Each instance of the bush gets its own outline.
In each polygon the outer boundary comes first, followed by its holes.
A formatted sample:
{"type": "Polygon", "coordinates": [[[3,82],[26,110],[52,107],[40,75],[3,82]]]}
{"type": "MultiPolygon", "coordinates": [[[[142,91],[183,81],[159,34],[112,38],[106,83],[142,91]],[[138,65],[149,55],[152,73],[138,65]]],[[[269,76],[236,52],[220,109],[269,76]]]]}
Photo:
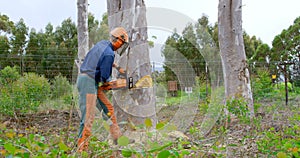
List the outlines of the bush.
{"type": "Polygon", "coordinates": [[[25,113],[29,111],[36,110],[40,103],[47,99],[50,93],[50,85],[47,80],[47,79],[42,76],[39,76],[33,73],[28,73],[14,82],[13,82],[11,86],[4,86],[0,91],[1,96],[0,101],[1,109],[1,113],[11,115],[16,111],[19,113],[25,113]]]}
{"type": "Polygon", "coordinates": [[[272,83],[272,79],[271,79],[269,71],[268,71],[264,69],[259,69],[257,73],[258,73],[258,75],[253,81],[255,82],[252,82],[254,95],[255,99],[257,97],[265,97],[266,94],[270,93],[273,89],[272,83]]]}
{"type": "MultiPolygon", "coordinates": [[[[278,87],[280,91],[285,92],[285,82],[280,82],[279,84],[278,82],[278,87]]],[[[287,81],[287,85],[288,91],[292,91],[293,89],[292,83],[288,82],[287,81]]]]}
{"type": "Polygon", "coordinates": [[[0,85],[3,85],[4,86],[12,83],[17,80],[21,77],[18,71],[18,68],[16,66],[12,67],[8,66],[6,67],[2,70],[0,72],[0,83],[1,83],[0,85]]]}
{"type": "Polygon", "coordinates": [[[59,75],[55,77],[53,81],[52,79],[51,85],[52,93],[51,97],[54,98],[56,98],[63,97],[67,95],[71,95],[72,91],[72,87],[70,83],[69,82],[66,77],[59,75]]]}

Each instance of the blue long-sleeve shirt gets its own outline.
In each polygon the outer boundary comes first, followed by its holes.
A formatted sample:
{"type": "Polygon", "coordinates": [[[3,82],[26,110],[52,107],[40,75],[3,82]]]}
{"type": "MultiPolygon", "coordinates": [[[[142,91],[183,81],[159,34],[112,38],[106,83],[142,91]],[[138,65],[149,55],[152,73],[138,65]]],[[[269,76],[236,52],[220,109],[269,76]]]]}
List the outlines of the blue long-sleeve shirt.
{"type": "Polygon", "coordinates": [[[113,47],[110,41],[105,40],[101,40],[103,41],[98,42],[87,54],[80,68],[80,72],[82,73],[86,73],[87,74],[95,79],[96,83],[103,82],[107,82],[111,75],[112,71],[112,67],[114,60],[115,55],[114,54],[113,47]]]}

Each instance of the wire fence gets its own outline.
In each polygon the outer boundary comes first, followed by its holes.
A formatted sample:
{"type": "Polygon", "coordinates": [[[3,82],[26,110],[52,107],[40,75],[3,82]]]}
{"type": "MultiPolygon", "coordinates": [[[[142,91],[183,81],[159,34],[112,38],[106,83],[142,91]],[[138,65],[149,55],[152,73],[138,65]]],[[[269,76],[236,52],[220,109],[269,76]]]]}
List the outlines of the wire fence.
{"type": "MultiPolygon", "coordinates": [[[[188,93],[187,89],[197,84],[198,98],[205,100],[210,94],[211,87],[215,85],[224,85],[221,62],[217,61],[209,61],[214,66],[209,66],[203,61],[198,62],[193,60],[187,63],[183,63],[179,60],[171,64],[151,61],[152,76],[155,84],[159,84],[164,83],[165,88],[169,93],[168,81],[177,81],[178,89],[182,93],[188,93]],[[174,79],[168,79],[165,72],[166,68],[170,70],[176,75],[174,79]]],[[[249,63],[249,69],[251,77],[251,84],[254,100],[272,99],[283,103],[292,102],[291,104],[299,104],[300,98],[299,85],[295,84],[300,80],[291,80],[299,76],[299,70],[294,70],[292,69],[300,65],[299,62],[294,65],[289,66],[286,72],[288,75],[286,84],[285,81],[285,73],[277,67],[275,71],[270,69],[271,65],[280,62],[273,62],[269,63],[263,62],[258,62],[254,63],[249,63]]],[[[7,58],[2,55],[0,58],[0,70],[4,69],[5,66],[17,66],[19,74],[23,75],[29,72],[44,76],[49,81],[51,86],[53,87],[53,81],[58,76],[66,77],[70,85],[75,85],[77,77],[78,70],[74,62],[74,57],[61,55],[57,56],[49,56],[27,55],[22,57],[18,56],[15,56],[7,58]]],[[[65,85],[57,84],[55,88],[59,91],[65,91],[65,85]]],[[[59,97],[64,93],[57,92],[51,96],[59,97]]],[[[65,96],[64,100],[68,100],[69,98],[65,96]]]]}

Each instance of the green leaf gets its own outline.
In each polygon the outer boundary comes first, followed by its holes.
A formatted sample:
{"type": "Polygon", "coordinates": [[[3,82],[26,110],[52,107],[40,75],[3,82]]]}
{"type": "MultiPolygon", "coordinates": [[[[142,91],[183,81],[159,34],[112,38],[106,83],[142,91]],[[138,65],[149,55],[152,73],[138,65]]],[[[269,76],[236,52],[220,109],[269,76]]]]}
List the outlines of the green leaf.
{"type": "Polygon", "coordinates": [[[150,153],[158,151],[162,151],[161,150],[170,146],[174,143],[170,142],[168,143],[167,143],[161,146],[157,146],[155,149],[155,147],[147,151],[150,153]]]}
{"type": "Polygon", "coordinates": [[[165,124],[161,122],[157,124],[156,123],[156,128],[157,130],[162,129],[165,125],[165,124]]]}
{"type": "Polygon", "coordinates": [[[28,142],[27,138],[23,137],[21,137],[20,140],[21,143],[24,144],[28,142]]]}
{"type": "Polygon", "coordinates": [[[191,153],[187,150],[183,150],[181,153],[182,157],[184,155],[189,155],[191,153]]]}
{"type": "Polygon", "coordinates": [[[6,143],[5,145],[4,143],[4,147],[10,154],[14,154],[16,150],[16,148],[10,143],[6,143]]]}
{"type": "Polygon", "coordinates": [[[144,122],[147,128],[153,127],[152,126],[152,120],[150,118],[146,118],[144,122]]]}
{"type": "Polygon", "coordinates": [[[286,153],[280,152],[278,153],[277,154],[277,158],[287,158],[287,157],[286,153]]]}
{"type": "Polygon", "coordinates": [[[30,158],[30,153],[25,153],[21,156],[24,158],[30,158]]]}
{"type": "Polygon", "coordinates": [[[162,151],[158,154],[157,158],[166,158],[170,156],[170,152],[168,150],[164,150],[162,151]]]}
{"type": "Polygon", "coordinates": [[[239,146],[236,144],[228,144],[228,146],[233,147],[239,146]]]}
{"type": "Polygon", "coordinates": [[[69,147],[67,146],[62,142],[61,141],[58,145],[60,150],[67,151],[69,150],[69,147]]]}
{"type": "Polygon", "coordinates": [[[34,139],[34,135],[32,134],[29,135],[29,140],[32,142],[34,139]]]}
{"type": "Polygon", "coordinates": [[[122,137],[118,138],[117,143],[118,141],[118,145],[123,146],[127,146],[129,143],[129,138],[125,136],[120,136],[122,137]]]}
{"type": "Polygon", "coordinates": [[[132,151],[131,151],[127,149],[123,149],[122,151],[122,155],[125,157],[131,157],[132,155],[132,151]]]}

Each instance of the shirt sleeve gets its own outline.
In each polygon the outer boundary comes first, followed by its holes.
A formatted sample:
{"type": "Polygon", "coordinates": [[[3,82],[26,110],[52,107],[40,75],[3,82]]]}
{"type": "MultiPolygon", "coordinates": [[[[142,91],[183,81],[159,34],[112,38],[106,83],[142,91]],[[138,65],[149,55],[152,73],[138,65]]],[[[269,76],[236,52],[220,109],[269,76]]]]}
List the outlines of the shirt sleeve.
{"type": "Polygon", "coordinates": [[[105,55],[103,58],[102,62],[100,63],[101,81],[103,82],[107,82],[111,75],[112,71],[112,66],[114,61],[114,57],[110,55],[105,55]]]}

